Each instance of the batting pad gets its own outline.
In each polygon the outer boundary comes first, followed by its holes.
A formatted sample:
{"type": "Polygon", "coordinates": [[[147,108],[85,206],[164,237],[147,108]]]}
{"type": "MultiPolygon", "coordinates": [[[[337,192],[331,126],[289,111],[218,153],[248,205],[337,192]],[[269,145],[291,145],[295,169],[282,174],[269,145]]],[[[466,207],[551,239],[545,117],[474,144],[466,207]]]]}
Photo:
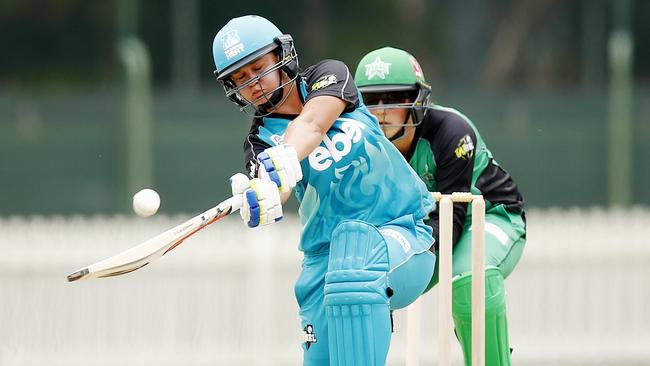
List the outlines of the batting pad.
{"type": "Polygon", "coordinates": [[[389,270],[388,251],[386,243],[376,227],[361,221],[349,220],[341,223],[334,230],[331,243],[328,270],[325,280],[325,298],[330,360],[331,366],[381,366],[385,365],[391,334],[391,325],[388,294],[387,275],[389,270]]]}

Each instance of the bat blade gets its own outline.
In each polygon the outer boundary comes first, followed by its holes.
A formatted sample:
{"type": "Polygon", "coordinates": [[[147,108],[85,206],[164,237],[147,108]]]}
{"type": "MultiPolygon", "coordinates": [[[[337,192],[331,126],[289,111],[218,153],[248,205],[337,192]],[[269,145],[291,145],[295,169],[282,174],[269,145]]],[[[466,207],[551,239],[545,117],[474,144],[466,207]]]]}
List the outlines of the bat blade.
{"type": "Polygon", "coordinates": [[[73,272],[67,275],[67,280],[71,282],[80,280],[116,276],[132,272],[154,261],[175,248],[186,239],[207,226],[227,216],[241,207],[241,200],[237,197],[231,197],[218,205],[192,218],[185,222],[162,233],[136,246],[116,255],[73,272]]]}

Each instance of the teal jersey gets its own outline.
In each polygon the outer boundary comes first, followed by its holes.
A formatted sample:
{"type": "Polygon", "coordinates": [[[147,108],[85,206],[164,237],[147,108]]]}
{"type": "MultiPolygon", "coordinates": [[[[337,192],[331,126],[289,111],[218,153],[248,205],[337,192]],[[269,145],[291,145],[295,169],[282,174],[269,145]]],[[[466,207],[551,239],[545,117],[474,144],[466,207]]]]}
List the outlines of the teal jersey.
{"type": "MultiPolygon", "coordinates": [[[[396,148],[384,136],[376,119],[369,113],[355,87],[356,98],[343,98],[343,100],[355,99],[333,124],[320,144],[301,163],[304,178],[296,185],[295,194],[300,203],[299,213],[303,230],[301,235],[300,250],[307,252],[319,252],[329,247],[332,230],[343,220],[356,219],[380,226],[393,221],[406,222],[413,227],[421,222],[433,208],[433,201],[425,185],[396,148]]],[[[283,143],[284,133],[293,116],[273,115],[257,118],[248,138],[249,150],[261,149],[266,145],[271,146],[283,143]]],[[[299,80],[299,90],[304,99],[309,99],[309,77],[299,80]]],[[[431,241],[421,240],[411,245],[432,245],[431,241]]]]}

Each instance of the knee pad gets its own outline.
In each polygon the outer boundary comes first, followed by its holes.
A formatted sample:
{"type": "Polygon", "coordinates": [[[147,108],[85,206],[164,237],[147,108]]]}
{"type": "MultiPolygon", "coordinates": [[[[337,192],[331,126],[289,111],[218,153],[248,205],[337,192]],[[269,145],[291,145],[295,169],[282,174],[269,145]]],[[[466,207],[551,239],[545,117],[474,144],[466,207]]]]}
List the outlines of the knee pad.
{"type": "Polygon", "coordinates": [[[368,366],[381,366],[385,364],[391,336],[391,326],[387,276],[389,269],[388,249],[384,238],[373,225],[361,221],[347,220],[336,226],[332,236],[328,269],[325,279],[325,294],[326,316],[328,323],[328,338],[330,349],[330,365],[345,366],[361,365],[368,366]]]}
{"type": "MultiPolygon", "coordinates": [[[[485,345],[486,355],[485,364],[499,366],[510,365],[510,354],[506,310],[504,279],[499,268],[487,268],[485,275],[486,282],[485,289],[485,345]]],[[[463,350],[466,365],[471,366],[471,314],[472,310],[471,293],[471,283],[472,279],[471,272],[466,272],[453,281],[453,303],[452,310],[457,336],[463,350]]]]}

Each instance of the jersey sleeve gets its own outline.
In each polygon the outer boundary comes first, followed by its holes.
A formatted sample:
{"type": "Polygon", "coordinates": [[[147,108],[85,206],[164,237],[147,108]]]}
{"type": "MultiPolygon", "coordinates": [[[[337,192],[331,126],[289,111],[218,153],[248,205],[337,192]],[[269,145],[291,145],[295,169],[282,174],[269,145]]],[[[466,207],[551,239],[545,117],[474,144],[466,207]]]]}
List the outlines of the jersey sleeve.
{"type": "Polygon", "coordinates": [[[258,134],[260,122],[257,118],[253,123],[249,132],[244,142],[243,149],[244,147],[244,160],[245,168],[251,178],[256,178],[258,173],[257,156],[260,153],[271,146],[260,138],[258,134]]]}
{"type": "MultiPolygon", "coordinates": [[[[455,192],[469,192],[471,188],[475,154],[477,142],[476,134],[470,125],[460,117],[454,114],[448,114],[437,132],[432,138],[431,144],[436,160],[437,169],[435,175],[438,191],[447,194],[455,192]]],[[[453,244],[455,245],[459,239],[466,221],[468,203],[454,203],[453,218],[453,244]]],[[[438,209],[430,215],[430,223],[434,232],[434,237],[438,243],[439,234],[438,209]]]]}
{"type": "Polygon", "coordinates": [[[303,76],[307,85],[307,93],[305,102],[317,96],[325,95],[337,97],[348,103],[344,111],[348,112],[354,109],[358,106],[359,100],[358,92],[348,68],[343,62],[335,60],[324,60],[310,67],[303,72],[303,76]]]}

